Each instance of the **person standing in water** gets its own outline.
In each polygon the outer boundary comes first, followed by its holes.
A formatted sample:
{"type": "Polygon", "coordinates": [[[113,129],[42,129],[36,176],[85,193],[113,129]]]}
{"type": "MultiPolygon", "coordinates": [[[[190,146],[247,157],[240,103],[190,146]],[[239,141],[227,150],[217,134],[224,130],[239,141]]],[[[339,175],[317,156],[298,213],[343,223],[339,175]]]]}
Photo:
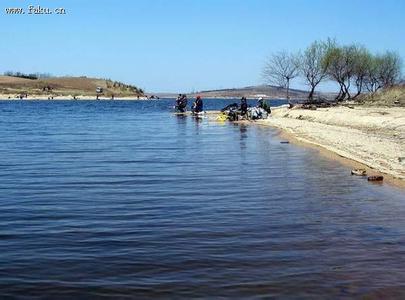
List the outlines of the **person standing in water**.
{"type": "Polygon", "coordinates": [[[175,107],[177,108],[180,104],[181,99],[182,95],[180,94],[179,94],[176,100],[176,104],[175,107]]]}
{"type": "Polygon", "coordinates": [[[195,101],[193,105],[193,113],[197,114],[203,111],[203,102],[200,96],[197,96],[195,101]]]}
{"type": "Polygon", "coordinates": [[[247,113],[247,107],[248,109],[247,101],[246,97],[242,97],[241,99],[240,112],[241,116],[245,116],[247,113]]]}
{"type": "Polygon", "coordinates": [[[184,113],[186,111],[187,103],[187,98],[185,94],[181,95],[180,93],[176,101],[176,105],[175,107],[180,113],[184,113]]]}

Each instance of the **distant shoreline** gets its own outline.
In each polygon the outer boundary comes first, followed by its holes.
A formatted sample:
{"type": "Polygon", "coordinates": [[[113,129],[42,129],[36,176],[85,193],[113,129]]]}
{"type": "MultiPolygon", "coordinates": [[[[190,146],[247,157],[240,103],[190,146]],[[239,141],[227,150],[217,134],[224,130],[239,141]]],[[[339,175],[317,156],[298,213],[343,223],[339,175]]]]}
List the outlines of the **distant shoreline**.
{"type": "MultiPolygon", "coordinates": [[[[86,95],[80,95],[76,96],[76,100],[72,95],[45,95],[47,94],[39,95],[30,95],[26,98],[20,99],[17,95],[13,94],[0,94],[0,101],[9,100],[27,101],[32,100],[39,100],[43,101],[48,100],[50,101],[55,100],[67,100],[71,101],[86,100],[97,100],[96,95],[92,96],[86,95]]],[[[126,96],[122,97],[118,96],[113,98],[104,96],[99,96],[99,100],[132,100],[136,101],[141,100],[148,100],[152,101],[166,99],[174,100],[177,98],[172,96],[169,97],[159,96],[159,99],[154,98],[149,98],[146,96],[139,97],[135,96],[126,96]]],[[[221,96],[209,97],[204,97],[203,95],[202,99],[217,100],[215,99],[221,100],[223,99],[228,100],[232,100],[239,101],[240,97],[233,97],[227,96],[219,97],[221,96]]],[[[279,98],[263,97],[266,101],[279,100],[287,101],[287,99],[281,97],[279,98]]],[[[305,101],[307,98],[294,98],[293,101],[305,101]]],[[[257,100],[259,97],[247,97],[248,100],[257,100]]],[[[197,95],[191,95],[187,98],[194,99],[197,95]]]]}
{"type": "Polygon", "coordinates": [[[117,81],[106,79],[82,77],[57,77],[35,78],[28,78],[19,76],[0,76],[0,99],[7,100],[13,100],[17,99],[26,100],[75,100],[75,98],[83,100],[89,100],[96,99],[98,94],[100,100],[115,99],[146,99],[144,91],[136,86],[117,81]]]}
{"type": "MultiPolygon", "coordinates": [[[[76,100],[72,95],[65,96],[41,95],[28,95],[27,99],[25,97],[21,99],[17,96],[16,95],[0,94],[0,100],[2,101],[6,100],[23,101],[38,100],[43,101],[62,100],[66,101],[67,100],[71,101],[90,100],[97,100],[97,99],[96,95],[92,96],[84,95],[80,95],[76,96],[76,100]]],[[[150,100],[146,97],[139,97],[139,100],[136,96],[114,97],[114,99],[110,97],[103,96],[99,96],[98,100],[135,100],[135,101],[140,100],[150,100]]]]}

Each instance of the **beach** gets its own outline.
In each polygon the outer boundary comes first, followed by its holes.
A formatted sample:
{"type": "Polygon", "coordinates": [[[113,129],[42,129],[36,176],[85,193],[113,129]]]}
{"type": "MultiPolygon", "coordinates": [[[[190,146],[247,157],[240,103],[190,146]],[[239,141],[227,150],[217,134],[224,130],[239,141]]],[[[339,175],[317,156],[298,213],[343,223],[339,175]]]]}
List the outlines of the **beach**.
{"type": "Polygon", "coordinates": [[[271,117],[265,120],[258,121],[259,124],[277,127],[297,141],[316,146],[353,161],[355,166],[362,167],[366,166],[374,173],[381,172],[405,183],[405,108],[379,107],[369,107],[359,106],[351,107],[339,106],[328,108],[320,108],[316,110],[300,109],[290,109],[283,107],[273,109],[271,117]]]}

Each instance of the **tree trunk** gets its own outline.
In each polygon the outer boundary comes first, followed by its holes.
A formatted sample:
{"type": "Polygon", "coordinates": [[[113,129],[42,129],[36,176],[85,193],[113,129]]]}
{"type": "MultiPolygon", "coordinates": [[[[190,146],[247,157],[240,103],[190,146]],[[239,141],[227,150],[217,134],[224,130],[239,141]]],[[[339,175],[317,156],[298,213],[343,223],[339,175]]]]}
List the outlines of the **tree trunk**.
{"type": "Polygon", "coordinates": [[[346,96],[346,92],[344,91],[342,91],[342,93],[339,99],[339,101],[341,101],[345,100],[346,96]]]}
{"type": "Polygon", "coordinates": [[[340,101],[341,101],[345,98],[346,94],[344,90],[343,86],[341,82],[338,82],[340,86],[340,90],[339,93],[335,99],[335,100],[340,101]]]}
{"type": "Polygon", "coordinates": [[[342,91],[340,90],[338,94],[335,98],[335,101],[339,101],[341,96],[342,91]]]}
{"type": "Polygon", "coordinates": [[[355,96],[352,98],[355,99],[362,93],[363,82],[362,80],[356,84],[357,86],[357,92],[355,96]]]}
{"type": "Polygon", "coordinates": [[[361,90],[356,91],[358,92],[351,98],[354,100],[361,94],[361,90]]]}
{"type": "Polygon", "coordinates": [[[315,86],[311,86],[311,88],[308,98],[309,101],[313,101],[313,97],[315,88],[315,86]]]}
{"type": "Polygon", "coordinates": [[[287,80],[287,92],[286,90],[287,96],[287,100],[288,102],[290,98],[289,95],[289,83],[290,79],[288,77],[287,80]]]}
{"type": "MultiPolygon", "coordinates": [[[[348,86],[347,86],[344,84],[343,84],[345,96],[347,95],[347,100],[350,100],[351,98],[351,97],[348,86]]],[[[345,98],[341,99],[344,100],[344,99],[345,98]]]]}
{"type": "Polygon", "coordinates": [[[362,90],[364,86],[364,82],[363,77],[361,77],[356,80],[356,82],[357,92],[355,96],[352,98],[355,99],[362,93],[362,90]]]}

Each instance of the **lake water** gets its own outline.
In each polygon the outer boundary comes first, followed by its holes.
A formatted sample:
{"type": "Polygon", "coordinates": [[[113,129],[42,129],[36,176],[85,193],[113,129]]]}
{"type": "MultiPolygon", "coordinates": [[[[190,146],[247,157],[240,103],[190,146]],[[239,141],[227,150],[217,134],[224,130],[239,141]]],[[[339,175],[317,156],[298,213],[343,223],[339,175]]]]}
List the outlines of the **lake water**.
{"type": "MultiPolygon", "coordinates": [[[[276,129],[178,117],[170,113],[173,101],[41,101],[0,101],[0,298],[10,297],[30,298],[46,296],[51,299],[94,298],[110,297],[114,298],[283,297],[306,298],[337,298],[368,296],[372,298],[405,297],[405,191],[387,185],[372,184],[361,178],[350,176],[348,167],[319,155],[317,151],[290,144],[282,144],[276,129]]],[[[205,101],[205,108],[218,109],[231,102],[223,100],[205,101]]]]}

